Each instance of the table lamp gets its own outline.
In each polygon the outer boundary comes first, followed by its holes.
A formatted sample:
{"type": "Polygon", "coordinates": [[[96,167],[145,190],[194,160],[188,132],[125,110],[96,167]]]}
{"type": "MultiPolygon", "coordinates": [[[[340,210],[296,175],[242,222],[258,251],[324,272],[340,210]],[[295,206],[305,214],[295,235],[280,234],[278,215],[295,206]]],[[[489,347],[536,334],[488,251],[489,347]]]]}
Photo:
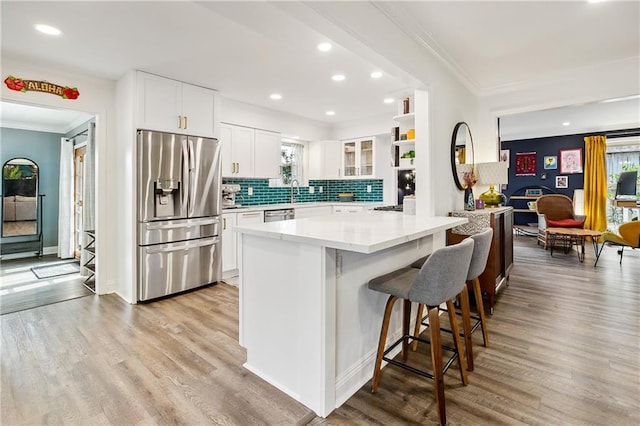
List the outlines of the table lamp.
{"type": "Polygon", "coordinates": [[[478,178],[480,184],[489,185],[489,190],[480,195],[479,198],[484,201],[486,207],[496,207],[506,202],[506,197],[498,191],[495,191],[495,185],[504,184],[508,183],[508,162],[492,162],[490,163],[483,163],[477,164],[478,178]]]}

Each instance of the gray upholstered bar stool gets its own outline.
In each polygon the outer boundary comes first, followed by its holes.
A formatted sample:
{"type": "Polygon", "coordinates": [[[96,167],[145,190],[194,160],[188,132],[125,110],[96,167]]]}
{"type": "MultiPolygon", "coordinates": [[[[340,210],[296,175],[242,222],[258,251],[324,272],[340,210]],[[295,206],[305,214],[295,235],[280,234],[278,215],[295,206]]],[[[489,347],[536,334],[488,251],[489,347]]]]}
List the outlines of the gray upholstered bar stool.
{"type": "Polygon", "coordinates": [[[434,392],[441,424],[446,424],[443,375],[457,358],[462,382],[465,386],[468,382],[463,356],[461,356],[461,343],[453,304],[453,300],[464,286],[473,251],[474,240],[468,239],[459,244],[435,250],[424,263],[421,269],[406,267],[370,280],[368,284],[370,289],[390,295],[386,304],[381,330],[377,355],[372,382],[372,393],[376,392],[379,384],[382,360],[434,380],[434,392]],[[433,374],[407,365],[408,349],[409,340],[430,343],[433,374]],[[412,301],[427,306],[430,325],[430,341],[409,334],[412,301]],[[438,305],[446,302],[453,330],[454,348],[444,347],[454,353],[443,367],[438,305]],[[385,350],[385,345],[393,306],[398,299],[403,299],[403,336],[385,350]],[[393,349],[402,342],[402,362],[385,356],[393,349]]]}
{"type": "MultiPolygon", "coordinates": [[[[467,359],[467,366],[469,371],[473,371],[474,367],[472,343],[472,334],[481,326],[484,346],[488,346],[489,340],[480,284],[479,277],[485,270],[491,246],[493,235],[493,228],[486,228],[484,231],[470,236],[475,242],[471,263],[467,274],[466,281],[472,284],[478,312],[478,316],[471,316],[469,310],[469,305],[468,294],[466,284],[463,288],[460,294],[460,305],[463,323],[463,330],[465,341],[465,351],[467,359]],[[471,327],[471,319],[476,320],[475,324],[471,327]]],[[[423,322],[423,306],[421,305],[418,310],[414,332],[418,336],[421,323],[426,326],[423,322]]],[[[421,258],[410,265],[415,268],[420,268],[427,258],[421,258]]]]}

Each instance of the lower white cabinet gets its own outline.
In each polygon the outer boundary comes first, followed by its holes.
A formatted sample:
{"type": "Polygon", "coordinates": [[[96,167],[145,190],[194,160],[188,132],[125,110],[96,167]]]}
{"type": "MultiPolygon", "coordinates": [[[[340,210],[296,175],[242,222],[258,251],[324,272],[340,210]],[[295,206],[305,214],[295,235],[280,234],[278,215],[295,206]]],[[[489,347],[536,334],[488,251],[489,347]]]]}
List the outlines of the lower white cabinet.
{"type": "Polygon", "coordinates": [[[333,214],[333,210],[332,206],[315,206],[313,207],[295,207],[295,219],[298,219],[311,217],[325,215],[333,214]]]}
{"type": "Polygon", "coordinates": [[[222,267],[223,273],[237,268],[237,238],[232,229],[236,224],[237,213],[222,214],[222,267]]]}
{"type": "Polygon", "coordinates": [[[233,226],[254,223],[264,223],[264,211],[256,211],[236,213],[227,213],[222,215],[223,228],[222,233],[222,264],[223,276],[231,276],[235,274],[237,268],[238,250],[238,243],[237,235],[232,230],[233,226]]]}
{"type": "Polygon", "coordinates": [[[364,211],[364,207],[362,206],[355,206],[351,205],[347,206],[338,206],[334,205],[333,208],[333,213],[358,213],[364,211]]]}

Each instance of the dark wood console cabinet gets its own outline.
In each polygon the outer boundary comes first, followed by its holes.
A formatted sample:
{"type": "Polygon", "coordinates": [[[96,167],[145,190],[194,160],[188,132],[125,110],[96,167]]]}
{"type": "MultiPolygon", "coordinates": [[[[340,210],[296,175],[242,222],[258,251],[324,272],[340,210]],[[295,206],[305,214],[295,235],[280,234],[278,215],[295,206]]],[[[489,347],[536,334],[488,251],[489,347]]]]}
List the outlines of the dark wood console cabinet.
{"type": "Polygon", "coordinates": [[[472,211],[458,211],[450,212],[448,216],[463,217],[469,218],[469,223],[459,226],[447,231],[447,245],[455,244],[487,227],[491,227],[494,231],[492,244],[486,268],[479,278],[482,291],[488,300],[490,313],[492,313],[498,291],[508,284],[509,275],[513,265],[513,207],[500,207],[483,209],[472,211]]]}

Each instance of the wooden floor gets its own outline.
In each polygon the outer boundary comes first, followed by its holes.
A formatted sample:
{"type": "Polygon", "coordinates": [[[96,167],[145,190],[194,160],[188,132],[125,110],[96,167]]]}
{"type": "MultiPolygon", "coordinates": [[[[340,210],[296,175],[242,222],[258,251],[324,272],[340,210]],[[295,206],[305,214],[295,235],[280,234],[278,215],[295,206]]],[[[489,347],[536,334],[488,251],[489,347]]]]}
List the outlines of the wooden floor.
{"type": "MultiPolygon", "coordinates": [[[[1,316],[2,333],[1,356],[1,424],[159,424],[292,425],[296,424],[359,425],[436,424],[437,418],[431,381],[392,366],[384,367],[378,394],[369,393],[369,383],[326,419],[317,418],[309,410],[242,368],[246,353],[238,344],[238,289],[223,283],[184,295],[149,304],[130,306],[114,295],[82,298],[1,316]]],[[[447,416],[450,425],[530,424],[535,425],[640,425],[640,251],[626,253],[621,268],[615,249],[606,247],[597,268],[593,267],[594,254],[589,246],[585,263],[579,263],[574,253],[550,256],[529,237],[515,237],[516,262],[508,288],[499,296],[493,316],[488,320],[491,347],[482,348],[480,332],[474,335],[475,371],[469,374],[469,385],[464,388],[454,367],[445,376],[447,416]]],[[[428,347],[411,356],[428,365],[428,347]]]]}
{"type": "Polygon", "coordinates": [[[39,279],[31,272],[31,267],[48,265],[65,262],[53,254],[41,257],[30,257],[12,260],[1,260],[0,265],[0,315],[60,302],[80,297],[88,296],[95,294],[83,284],[85,278],[77,274],[57,276],[49,278],[39,279]]]}

